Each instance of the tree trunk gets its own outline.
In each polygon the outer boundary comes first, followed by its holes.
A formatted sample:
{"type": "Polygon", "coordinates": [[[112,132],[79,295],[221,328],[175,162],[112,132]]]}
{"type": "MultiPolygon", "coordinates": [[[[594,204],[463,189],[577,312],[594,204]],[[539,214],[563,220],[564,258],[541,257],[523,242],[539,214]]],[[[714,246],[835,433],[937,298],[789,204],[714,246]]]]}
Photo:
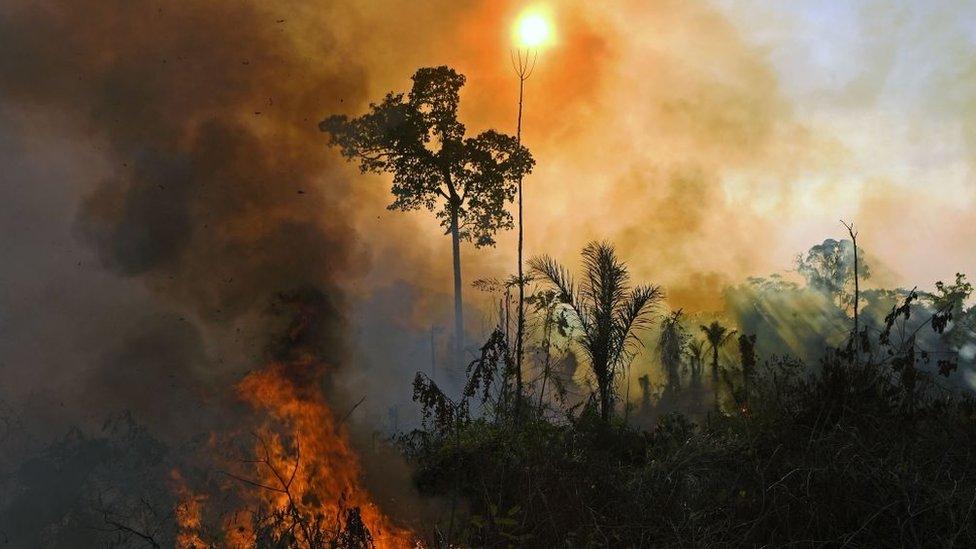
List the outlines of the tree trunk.
{"type": "Polygon", "coordinates": [[[462,364],[464,340],[462,293],[461,262],[460,261],[460,242],[457,206],[451,207],[451,228],[454,282],[455,328],[454,332],[455,350],[455,363],[460,366],[462,364]]]}
{"type": "Polygon", "coordinates": [[[713,381],[718,382],[718,351],[717,346],[713,345],[712,370],[712,375],[713,381]]]}
{"type": "Polygon", "coordinates": [[[609,421],[610,415],[610,400],[608,392],[605,388],[601,388],[601,418],[605,423],[609,421]]]}
{"type": "MultiPolygon", "coordinates": [[[[520,406],[523,394],[523,374],[522,370],[523,354],[524,320],[524,289],[525,283],[523,269],[523,214],[522,177],[518,181],[518,237],[517,256],[518,264],[517,268],[519,291],[516,337],[516,379],[517,393],[516,406],[520,406]]],[[[517,133],[517,142],[521,145],[521,129],[524,85],[525,78],[520,76],[517,133]]]]}
{"type": "Polygon", "coordinates": [[[717,345],[713,345],[712,368],[712,384],[714,403],[714,408],[717,412],[720,408],[719,401],[719,384],[718,361],[718,350],[717,345]]]}
{"type": "Polygon", "coordinates": [[[539,394],[539,413],[541,414],[544,402],[544,395],[548,378],[551,374],[551,348],[552,318],[553,310],[547,309],[545,320],[545,334],[543,343],[544,351],[543,374],[541,388],[539,394]]]}
{"type": "MultiPolygon", "coordinates": [[[[600,397],[600,402],[601,418],[605,423],[609,422],[612,411],[612,390],[613,380],[608,372],[602,379],[598,376],[597,380],[600,397]]],[[[609,370],[605,367],[604,372],[609,370]]]]}
{"type": "Polygon", "coordinates": [[[854,290],[853,313],[855,338],[859,331],[858,307],[859,303],[859,286],[858,259],[856,239],[856,234],[851,230],[851,234],[854,250],[853,254],[854,256],[854,290]]]}

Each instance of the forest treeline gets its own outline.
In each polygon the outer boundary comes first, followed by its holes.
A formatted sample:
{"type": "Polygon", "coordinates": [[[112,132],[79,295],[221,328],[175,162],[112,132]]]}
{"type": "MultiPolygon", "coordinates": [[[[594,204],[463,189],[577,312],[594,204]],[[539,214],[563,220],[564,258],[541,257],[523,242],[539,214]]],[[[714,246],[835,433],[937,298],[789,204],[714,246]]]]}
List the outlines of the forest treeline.
{"type": "Polygon", "coordinates": [[[540,289],[531,298],[534,323],[531,381],[522,401],[514,390],[510,330],[500,325],[468,367],[464,390],[450,395],[422,373],[417,374],[414,397],[425,412],[423,427],[400,436],[398,444],[416,467],[415,481],[424,492],[461,499],[430,534],[440,543],[470,546],[738,546],[743,545],[966,546],[976,541],[973,519],[976,478],[970,464],[976,439],[976,405],[959,371],[971,371],[976,309],[965,305],[973,289],[962,274],[930,291],[869,289],[859,296],[861,329],[853,331],[853,258],[851,241],[828,240],[798,258],[796,267],[807,283],[789,283],[778,277],[751,280],[728,293],[750,303],[750,315],[699,323],[678,311],[662,311],[633,320],[662,294],[656,286],[629,286],[625,267],[608,243],[592,243],[584,251],[581,271],[576,274],[544,257],[531,261],[540,289]],[[626,389],[620,378],[636,351],[654,354],[660,368],[658,382],[642,375],[637,399],[620,399],[626,389]],[[820,344],[813,357],[762,352],[763,338],[775,335],[769,345],[802,349],[820,344]],[[835,321],[848,328],[834,346],[828,342],[835,321]]]}

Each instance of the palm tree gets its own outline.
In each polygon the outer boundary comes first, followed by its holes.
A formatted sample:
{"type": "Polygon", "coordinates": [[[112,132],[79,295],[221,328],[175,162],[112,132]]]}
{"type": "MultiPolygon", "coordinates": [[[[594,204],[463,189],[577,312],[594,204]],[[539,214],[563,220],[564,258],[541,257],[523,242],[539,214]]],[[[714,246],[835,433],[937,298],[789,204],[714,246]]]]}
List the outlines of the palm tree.
{"type": "Polygon", "coordinates": [[[712,358],[711,373],[715,398],[715,404],[718,408],[718,382],[719,378],[718,363],[718,354],[719,350],[736,332],[736,330],[730,330],[717,321],[713,321],[709,326],[701,325],[700,328],[705,334],[712,351],[712,358]]]}
{"type": "Polygon", "coordinates": [[[691,338],[687,346],[686,352],[691,371],[689,387],[692,395],[695,409],[700,410],[702,398],[702,375],[705,345],[705,341],[697,338],[691,338]]]}
{"type": "Polygon", "coordinates": [[[692,382],[696,380],[700,381],[702,370],[704,351],[704,341],[699,339],[691,339],[687,345],[686,354],[688,356],[691,368],[691,376],[692,382]]]}
{"type": "Polygon", "coordinates": [[[619,260],[612,245],[605,242],[591,242],[582,251],[584,274],[582,282],[576,283],[567,269],[548,256],[532,258],[529,262],[531,271],[549,284],[559,295],[559,300],[579,327],[577,343],[581,346],[589,361],[596,379],[602,420],[608,421],[613,411],[615,376],[633,356],[639,341],[635,335],[636,331],[649,325],[651,312],[664,295],[659,286],[641,285],[631,288],[627,266],[619,260]]]}
{"type": "Polygon", "coordinates": [[[683,310],[679,309],[665,316],[661,323],[661,327],[658,342],[658,348],[662,365],[666,375],[668,392],[674,394],[680,389],[680,368],[685,348],[688,343],[688,335],[686,330],[680,323],[683,310]]]}

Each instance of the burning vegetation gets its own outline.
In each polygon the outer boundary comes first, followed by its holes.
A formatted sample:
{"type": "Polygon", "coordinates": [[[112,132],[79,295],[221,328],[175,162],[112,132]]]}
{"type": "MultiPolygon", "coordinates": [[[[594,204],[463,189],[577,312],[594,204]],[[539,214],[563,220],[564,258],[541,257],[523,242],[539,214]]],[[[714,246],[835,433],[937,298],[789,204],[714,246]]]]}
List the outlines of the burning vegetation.
{"type": "MultiPolygon", "coordinates": [[[[253,535],[264,543],[324,547],[332,545],[351,546],[401,547],[410,545],[409,532],[395,526],[382,513],[361,484],[359,461],[339,423],[327,405],[315,381],[302,385],[287,373],[289,368],[321,373],[321,365],[298,362],[290,364],[273,363],[261,370],[248,375],[237,387],[239,395],[258,411],[269,416],[269,425],[263,426],[254,434],[255,444],[250,479],[246,473],[227,473],[230,477],[262,492],[255,497],[260,502],[254,516],[258,533],[253,535]]],[[[304,378],[309,374],[304,372],[297,377],[304,378]]]]}
{"type": "Polygon", "coordinates": [[[350,443],[342,418],[337,418],[327,403],[323,390],[329,366],[323,362],[317,347],[322,342],[316,335],[329,312],[323,295],[308,292],[280,298],[294,316],[283,337],[271,348],[272,361],[246,375],[235,387],[236,395],[251,407],[258,423],[250,434],[253,442],[246,456],[227,463],[227,469],[220,471],[229,480],[221,484],[221,490],[235,492],[243,507],[221,511],[220,528],[209,541],[203,538],[202,509],[210,498],[195,494],[182,482],[178,485],[179,501],[176,517],[179,524],[177,545],[182,548],[199,547],[370,547],[393,548],[414,546],[411,533],[386,516],[363,486],[359,458],[350,443]]]}

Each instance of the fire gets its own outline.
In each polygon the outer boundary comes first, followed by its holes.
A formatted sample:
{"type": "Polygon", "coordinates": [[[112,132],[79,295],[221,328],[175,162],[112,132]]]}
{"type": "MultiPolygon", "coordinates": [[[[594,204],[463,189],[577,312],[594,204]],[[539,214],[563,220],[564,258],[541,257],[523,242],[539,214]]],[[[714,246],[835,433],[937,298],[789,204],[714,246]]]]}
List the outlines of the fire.
{"type": "MultiPolygon", "coordinates": [[[[319,354],[330,332],[333,307],[322,293],[283,295],[281,300],[296,312],[289,326],[270,352],[270,362],[246,375],[234,388],[237,396],[255,411],[258,424],[251,423],[252,444],[245,457],[224,463],[222,490],[232,498],[213,498],[215,515],[222,517],[222,538],[219,543],[203,543],[212,533],[202,527],[204,498],[191,493],[178,473],[173,477],[180,502],[176,513],[179,524],[179,547],[219,547],[249,548],[260,546],[320,548],[329,546],[395,548],[421,546],[412,541],[414,535],[385,516],[362,483],[360,460],[351,445],[348,434],[327,403],[322,386],[327,366],[319,354]],[[231,501],[229,508],[216,509],[218,501],[231,501]]],[[[218,437],[211,437],[214,453],[220,455],[218,437]]]]}
{"type": "Polygon", "coordinates": [[[360,463],[344,431],[327,404],[316,380],[324,366],[307,357],[297,362],[285,363],[276,362],[250,374],[237,385],[238,395],[255,408],[268,414],[270,422],[257,432],[254,452],[259,466],[255,472],[263,475],[258,482],[263,485],[266,501],[273,508],[323,521],[327,529],[350,528],[349,522],[357,520],[353,510],[358,509],[362,522],[368,530],[376,547],[411,547],[410,532],[397,526],[383,514],[362,485],[360,463]],[[287,427],[290,443],[272,428],[273,422],[287,427]]]}
{"type": "Polygon", "coordinates": [[[267,418],[254,433],[253,459],[247,460],[245,467],[229,472],[227,486],[247,502],[247,507],[224,517],[221,543],[206,542],[203,533],[203,509],[207,498],[190,490],[179,471],[172,471],[173,490],[179,501],[174,513],[177,521],[177,548],[184,549],[214,547],[248,548],[258,546],[270,536],[282,539],[291,536],[296,546],[313,548],[329,546],[329,542],[338,540],[341,546],[356,547],[401,548],[418,546],[410,531],[399,526],[383,514],[362,484],[360,463],[344,430],[327,404],[319,384],[325,366],[312,357],[286,362],[273,362],[247,375],[235,388],[238,396],[267,418]]]}
{"type": "Polygon", "coordinates": [[[170,476],[174,491],[178,499],[178,503],[174,511],[175,518],[177,523],[176,546],[179,549],[203,548],[209,546],[201,539],[200,532],[202,525],[202,509],[206,496],[194,493],[187,485],[181,474],[178,470],[172,470],[170,476]]]}

